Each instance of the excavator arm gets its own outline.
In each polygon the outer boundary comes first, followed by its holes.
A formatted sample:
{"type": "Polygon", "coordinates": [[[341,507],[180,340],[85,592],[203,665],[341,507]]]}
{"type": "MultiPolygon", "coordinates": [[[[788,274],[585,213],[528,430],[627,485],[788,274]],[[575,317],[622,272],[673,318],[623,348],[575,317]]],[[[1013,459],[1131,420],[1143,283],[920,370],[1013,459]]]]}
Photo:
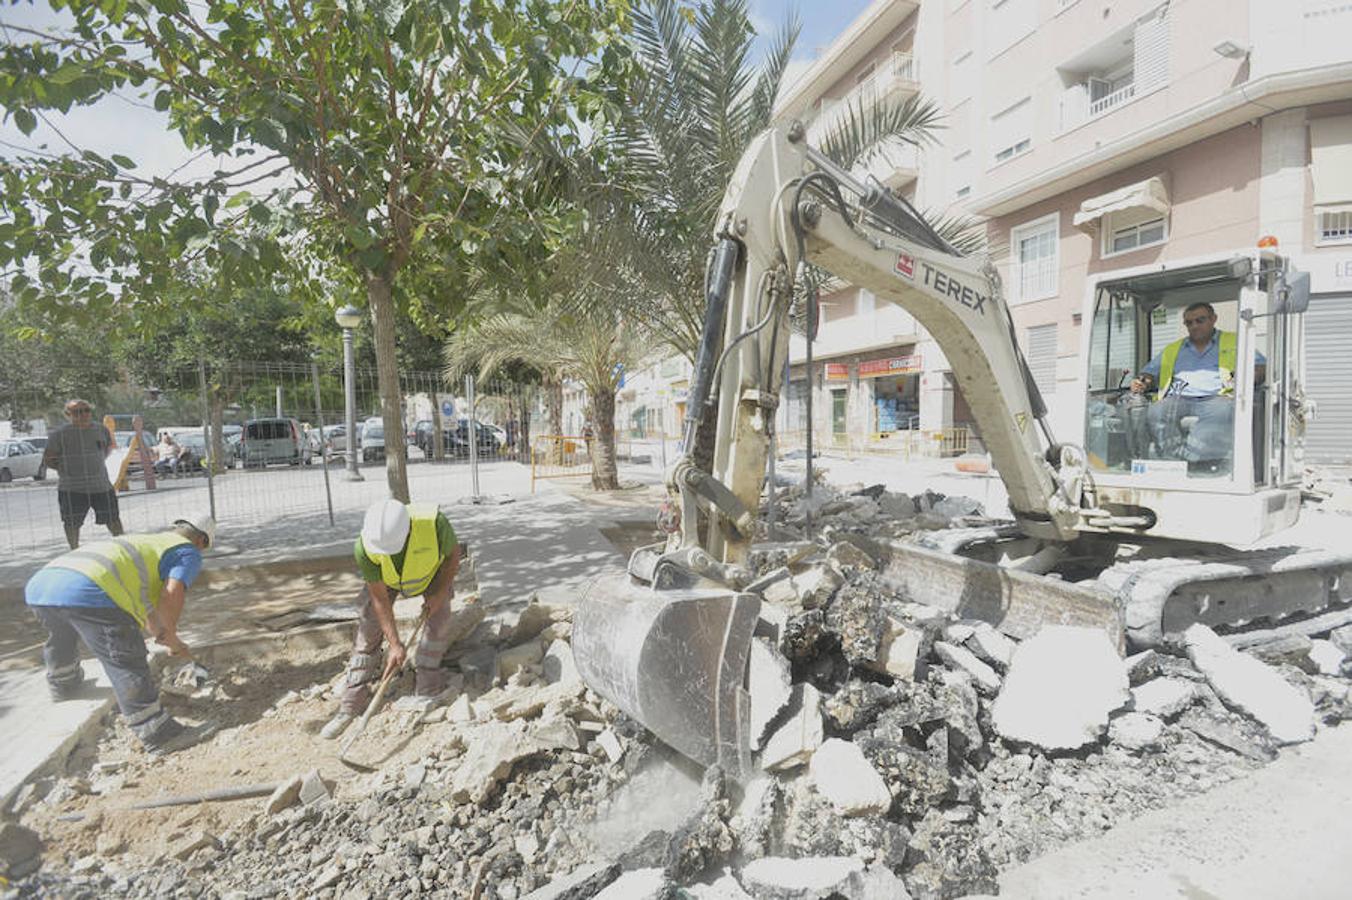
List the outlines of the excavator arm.
{"type": "Polygon", "coordinates": [[[761,492],[772,426],[788,352],[788,319],[794,276],[807,262],[904,309],[926,328],[945,354],[1008,493],[1012,512],[1024,534],[1049,541],[1071,541],[1078,535],[1082,455],[1075,449],[1055,446],[1045,425],[1045,409],[1020,351],[995,272],[987,262],[958,255],[906,205],[879,187],[861,184],[802,142],[799,129],[788,127],[767,130],[749,148],[734,175],[721,210],[710,278],[706,328],[692,386],[685,447],[694,447],[696,432],[707,415],[718,418],[713,461],[706,476],[687,458],[673,467],[668,485],[681,501],[681,548],[701,547],[725,565],[744,562],[761,492]],[[694,510],[700,498],[714,510],[715,526],[701,539],[694,510]],[[1048,460],[1047,447],[1054,447],[1054,467],[1048,460]]]}

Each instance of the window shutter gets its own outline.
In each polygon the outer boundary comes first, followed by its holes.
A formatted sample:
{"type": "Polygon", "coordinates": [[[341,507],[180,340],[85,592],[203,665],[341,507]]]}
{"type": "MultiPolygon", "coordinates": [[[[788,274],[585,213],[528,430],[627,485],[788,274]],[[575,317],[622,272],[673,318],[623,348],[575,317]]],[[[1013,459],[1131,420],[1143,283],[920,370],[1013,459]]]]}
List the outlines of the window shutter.
{"type": "Polygon", "coordinates": [[[1027,328],[1027,362],[1035,383],[1044,396],[1055,394],[1056,382],[1058,327],[1056,323],[1027,328]]]}
{"type": "Polygon", "coordinates": [[[1137,95],[1168,82],[1168,56],[1169,52],[1167,4],[1136,24],[1134,46],[1134,81],[1137,86],[1137,95]]]}

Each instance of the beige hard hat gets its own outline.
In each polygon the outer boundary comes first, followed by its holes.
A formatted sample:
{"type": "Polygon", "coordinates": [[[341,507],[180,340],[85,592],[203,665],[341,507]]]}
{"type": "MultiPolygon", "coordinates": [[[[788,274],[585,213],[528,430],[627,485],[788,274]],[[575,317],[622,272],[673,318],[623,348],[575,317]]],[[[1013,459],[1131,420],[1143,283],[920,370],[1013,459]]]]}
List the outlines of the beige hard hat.
{"type": "Polygon", "coordinates": [[[384,555],[393,555],[402,551],[410,531],[410,517],[406,506],[395,499],[388,498],[375,502],[366,512],[361,532],[361,536],[364,548],[368,551],[384,555]]]}
{"type": "Polygon", "coordinates": [[[179,518],[174,521],[175,525],[186,524],[205,536],[207,540],[208,547],[214,544],[217,527],[216,521],[208,509],[203,509],[179,518]]]}

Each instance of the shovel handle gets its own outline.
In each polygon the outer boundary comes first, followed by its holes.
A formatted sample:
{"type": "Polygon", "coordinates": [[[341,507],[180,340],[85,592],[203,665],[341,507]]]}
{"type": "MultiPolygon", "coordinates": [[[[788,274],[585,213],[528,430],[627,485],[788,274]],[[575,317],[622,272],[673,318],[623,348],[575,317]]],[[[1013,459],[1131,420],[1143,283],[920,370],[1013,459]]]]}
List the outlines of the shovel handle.
{"type": "MultiPolygon", "coordinates": [[[[408,663],[407,657],[404,663],[399,669],[386,673],[383,677],[366,709],[352,730],[350,736],[345,739],[340,751],[340,758],[346,755],[347,751],[364,730],[368,721],[380,705],[387,690],[394,677],[401,673],[408,663]]],[[[427,615],[425,609],[420,616],[407,642],[408,646],[415,646],[419,634],[426,621],[427,615]]]]}

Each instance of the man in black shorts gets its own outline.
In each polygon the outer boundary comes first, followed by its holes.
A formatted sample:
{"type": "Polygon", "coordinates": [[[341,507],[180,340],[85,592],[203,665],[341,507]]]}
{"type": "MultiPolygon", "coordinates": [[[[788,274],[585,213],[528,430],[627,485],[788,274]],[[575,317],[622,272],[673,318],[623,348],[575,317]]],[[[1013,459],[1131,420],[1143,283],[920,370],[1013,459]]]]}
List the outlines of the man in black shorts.
{"type": "Polygon", "coordinates": [[[44,455],[44,465],[59,472],[58,503],[67,540],[71,549],[78,547],[80,529],[90,509],[94,510],[96,523],[106,525],[112,535],[117,536],[123,533],[116,494],[107,472],[105,460],[114,447],[113,437],[103,425],[94,421],[91,406],[87,400],[73,399],[65,404],[65,414],[69,423],[51,434],[44,455]]]}

